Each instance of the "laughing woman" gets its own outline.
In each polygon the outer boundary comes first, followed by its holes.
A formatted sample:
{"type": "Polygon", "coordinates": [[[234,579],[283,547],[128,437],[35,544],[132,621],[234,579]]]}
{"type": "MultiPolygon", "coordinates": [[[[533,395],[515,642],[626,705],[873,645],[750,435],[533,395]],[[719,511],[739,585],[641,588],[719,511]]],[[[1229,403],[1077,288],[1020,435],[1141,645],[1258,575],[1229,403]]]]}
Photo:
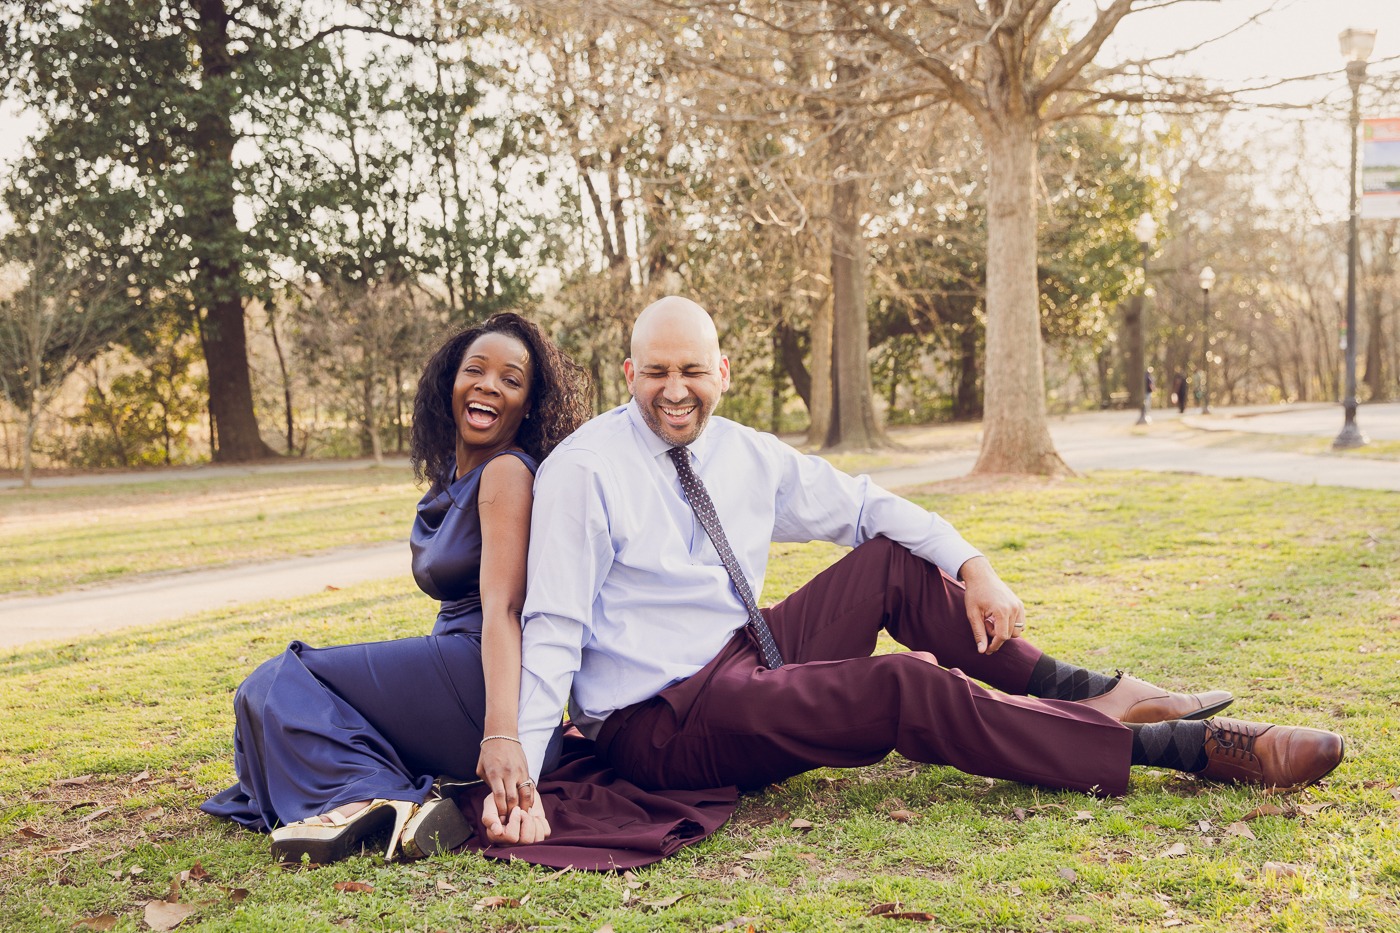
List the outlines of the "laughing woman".
{"type": "Polygon", "coordinates": [[[411,858],[458,846],[471,832],[455,802],[435,789],[434,775],[478,775],[492,788],[482,816],[494,841],[538,842],[550,833],[516,735],[520,668],[520,610],[523,603],[534,470],[551,449],[587,417],[588,395],[582,373],[533,323],[507,312],[452,337],[433,355],[419,381],[412,435],[412,456],[416,476],[433,484],[419,503],[411,537],[413,574],[419,586],[442,605],[430,636],[317,649],[295,640],[283,654],[261,665],[240,686],[235,697],[235,785],[202,804],[204,811],[271,834],[273,855],[282,860],[334,861],[353,852],[369,837],[390,829],[386,859],[399,847],[411,858]]]}

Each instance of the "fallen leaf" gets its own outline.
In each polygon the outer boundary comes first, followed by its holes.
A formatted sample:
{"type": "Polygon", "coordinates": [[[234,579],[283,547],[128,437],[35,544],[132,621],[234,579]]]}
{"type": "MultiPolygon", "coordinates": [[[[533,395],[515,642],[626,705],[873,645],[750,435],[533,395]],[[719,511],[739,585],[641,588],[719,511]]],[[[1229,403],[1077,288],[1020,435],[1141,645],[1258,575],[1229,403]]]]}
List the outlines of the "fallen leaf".
{"type": "Polygon", "coordinates": [[[1294,877],[1302,874],[1302,867],[1291,863],[1268,861],[1261,867],[1264,875],[1273,875],[1277,877],[1294,877]]]}
{"type": "Polygon", "coordinates": [[[48,855],[58,855],[69,854],[82,851],[89,847],[91,843],[83,843],[65,847],[48,849],[42,850],[43,854],[48,855]]]}
{"type": "Polygon", "coordinates": [[[1082,810],[1078,810],[1073,817],[1073,820],[1081,822],[1086,822],[1094,820],[1094,814],[1092,811],[1082,810]]]}
{"type": "Polygon", "coordinates": [[[751,861],[762,861],[771,859],[772,853],[768,851],[757,851],[741,854],[743,859],[751,861]]]}
{"type": "Polygon", "coordinates": [[[650,908],[658,910],[668,908],[683,899],[690,896],[689,892],[664,898],[659,900],[643,901],[644,905],[650,908]]]}
{"type": "Polygon", "coordinates": [[[518,907],[521,903],[518,899],[497,895],[493,895],[482,898],[474,904],[473,910],[478,912],[490,909],[497,909],[505,907],[518,907]]]}
{"type": "Polygon", "coordinates": [[[1264,804],[1255,808],[1241,818],[1244,821],[1250,821],[1260,817],[1284,815],[1285,811],[1281,808],[1272,804],[1264,804]]]}
{"type": "Polygon", "coordinates": [[[1065,880],[1072,882],[1077,881],[1078,876],[1074,869],[1066,867],[1064,867],[1057,870],[1057,876],[1065,880]]]}
{"type": "Polygon", "coordinates": [[[84,785],[90,782],[94,777],[90,774],[76,777],[61,779],[54,782],[54,786],[73,786],[84,785]]]}
{"type": "Polygon", "coordinates": [[[132,878],[144,874],[144,868],[139,865],[133,865],[128,869],[128,873],[132,878]]]}
{"type": "Polygon", "coordinates": [[[1029,815],[1027,810],[1017,806],[1012,812],[1013,818],[1018,822],[1025,822],[1029,815]]]}
{"type": "Polygon", "coordinates": [[[1063,919],[1069,923],[1091,923],[1094,921],[1090,917],[1083,915],[1072,914],[1070,915],[1066,915],[1063,919]]]}
{"type": "Polygon", "coordinates": [[[373,893],[374,887],[367,883],[359,881],[349,881],[347,882],[338,882],[333,885],[334,889],[341,892],[350,893],[373,893]]]}
{"type": "Polygon", "coordinates": [[[142,811],[137,814],[138,819],[144,821],[153,821],[164,815],[165,811],[163,807],[159,806],[155,806],[142,811]]]}
{"type": "Polygon", "coordinates": [[[85,815],[79,819],[79,822],[88,822],[102,817],[111,813],[112,812],[110,808],[101,808],[85,815]]]}
{"type": "Polygon", "coordinates": [[[1197,828],[1200,833],[1205,834],[1212,832],[1212,824],[1207,820],[1200,820],[1197,824],[1197,828]]]}
{"type": "Polygon", "coordinates": [[[34,839],[44,839],[49,837],[27,826],[22,826],[17,830],[17,834],[23,838],[34,839]]]}
{"type": "Polygon", "coordinates": [[[241,903],[249,894],[248,889],[238,888],[234,888],[220,887],[229,897],[234,904],[241,903]]]}
{"type": "Polygon", "coordinates": [[[113,914],[101,914],[79,920],[73,925],[73,929],[78,930],[106,931],[112,929],[119,919],[113,914]]]}
{"type": "Polygon", "coordinates": [[[209,873],[203,868],[202,863],[197,861],[186,873],[183,873],[188,880],[201,881],[208,879],[209,873]]]}
{"type": "Polygon", "coordinates": [[[1189,852],[1185,844],[1179,842],[1174,844],[1160,854],[1160,857],[1167,858],[1171,858],[1184,856],[1189,852]]]}
{"type": "Polygon", "coordinates": [[[175,928],[198,909],[194,906],[185,904],[174,904],[166,901],[154,900],[146,903],[144,910],[144,920],[152,930],[167,931],[175,928]]]}
{"type": "Polygon", "coordinates": [[[1163,924],[1164,928],[1176,927],[1184,924],[1186,922],[1178,918],[1166,920],[1163,924]]]}
{"type": "Polygon", "coordinates": [[[889,812],[889,817],[893,820],[900,823],[907,823],[917,818],[918,814],[906,809],[897,809],[889,812]]]}
{"type": "Polygon", "coordinates": [[[130,783],[134,784],[150,780],[150,773],[147,769],[130,778],[130,783]]]}
{"type": "Polygon", "coordinates": [[[1225,831],[1227,834],[1249,839],[1253,840],[1257,838],[1252,832],[1246,823],[1242,821],[1237,821],[1229,825],[1225,831]]]}
{"type": "Polygon", "coordinates": [[[614,928],[611,924],[605,924],[597,929],[593,933],[615,933],[614,928]]]}
{"type": "Polygon", "coordinates": [[[804,819],[798,818],[792,821],[789,825],[791,829],[803,832],[807,832],[814,828],[812,823],[804,819]]]}
{"type": "Polygon", "coordinates": [[[796,853],[794,857],[801,860],[816,864],[819,860],[819,857],[813,853],[807,853],[796,853]]]}
{"type": "Polygon", "coordinates": [[[753,873],[744,869],[740,866],[735,866],[730,870],[730,874],[741,879],[747,879],[752,877],[753,873]]]}
{"type": "Polygon", "coordinates": [[[340,587],[333,585],[326,585],[325,590],[334,592],[335,591],[339,591],[340,587]]]}
{"type": "Polygon", "coordinates": [[[73,811],[89,807],[96,807],[100,804],[94,800],[83,800],[70,803],[64,807],[62,812],[66,814],[73,811]]]}
{"type": "Polygon", "coordinates": [[[455,886],[443,880],[438,880],[436,883],[436,890],[440,893],[456,893],[459,889],[455,886]]]}
{"type": "Polygon", "coordinates": [[[902,905],[898,902],[874,905],[868,915],[882,917],[888,919],[902,919],[923,922],[931,922],[935,919],[932,914],[921,911],[911,911],[901,909],[902,905]]]}
{"type": "Polygon", "coordinates": [[[1301,803],[1296,805],[1296,810],[1309,816],[1314,816],[1333,805],[1329,802],[1321,802],[1313,804],[1305,804],[1301,803]]]}

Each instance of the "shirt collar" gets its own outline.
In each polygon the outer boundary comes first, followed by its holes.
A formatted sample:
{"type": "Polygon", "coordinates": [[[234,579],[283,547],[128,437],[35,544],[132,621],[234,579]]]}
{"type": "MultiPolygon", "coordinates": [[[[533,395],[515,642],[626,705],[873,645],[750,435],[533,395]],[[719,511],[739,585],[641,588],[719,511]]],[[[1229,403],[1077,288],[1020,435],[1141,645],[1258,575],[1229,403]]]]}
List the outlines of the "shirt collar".
{"type": "MultiPolygon", "coordinates": [[[[634,397],[627,405],[627,413],[634,429],[648,453],[653,459],[666,455],[673,446],[654,432],[648,425],[642,416],[637,402],[634,397]]],[[[710,425],[707,424],[706,429],[686,447],[693,457],[697,467],[703,462],[709,445],[708,438],[710,425]]]]}

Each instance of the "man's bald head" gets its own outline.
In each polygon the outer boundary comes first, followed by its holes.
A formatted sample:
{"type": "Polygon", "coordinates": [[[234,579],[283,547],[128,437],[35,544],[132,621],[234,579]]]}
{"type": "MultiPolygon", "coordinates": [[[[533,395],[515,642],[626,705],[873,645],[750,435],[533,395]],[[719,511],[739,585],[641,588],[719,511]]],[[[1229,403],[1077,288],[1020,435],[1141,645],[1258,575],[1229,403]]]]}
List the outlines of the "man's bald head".
{"type": "Polygon", "coordinates": [[[714,354],[719,355],[718,334],[712,319],[702,306],[690,299],[679,296],[666,296],[650,304],[638,315],[632,330],[630,349],[633,359],[645,354],[646,343],[657,339],[674,340],[683,337],[690,338],[698,345],[702,343],[713,345],[714,354]]]}
{"type": "Polygon", "coordinates": [[[623,363],[628,385],[643,418],[654,433],[672,445],[682,446],[696,440],[729,383],[729,363],[720,351],[716,328],[709,314],[697,302],[678,296],[667,296],[646,307],[634,322],[631,340],[631,357],[623,363]]]}

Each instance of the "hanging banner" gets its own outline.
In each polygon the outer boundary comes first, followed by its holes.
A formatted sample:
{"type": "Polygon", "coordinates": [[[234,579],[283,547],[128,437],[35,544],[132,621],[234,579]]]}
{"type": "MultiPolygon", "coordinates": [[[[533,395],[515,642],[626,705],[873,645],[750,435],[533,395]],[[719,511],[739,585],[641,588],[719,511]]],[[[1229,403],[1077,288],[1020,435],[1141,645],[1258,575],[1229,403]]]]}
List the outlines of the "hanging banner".
{"type": "Polygon", "coordinates": [[[1362,218],[1385,219],[1400,218],[1400,118],[1377,118],[1363,120],[1362,191],[1360,213],[1362,218]]]}

